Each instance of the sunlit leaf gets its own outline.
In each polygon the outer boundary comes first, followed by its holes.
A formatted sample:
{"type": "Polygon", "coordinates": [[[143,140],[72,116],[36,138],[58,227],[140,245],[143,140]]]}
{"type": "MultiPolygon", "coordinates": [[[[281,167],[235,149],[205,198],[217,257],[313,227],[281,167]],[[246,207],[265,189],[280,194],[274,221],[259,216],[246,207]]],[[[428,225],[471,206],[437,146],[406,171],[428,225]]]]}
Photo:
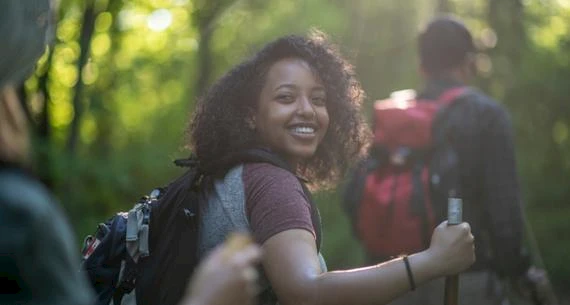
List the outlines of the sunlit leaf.
{"type": "Polygon", "coordinates": [[[86,113],[82,121],[81,132],[81,139],[84,143],[88,144],[93,142],[96,138],[98,134],[98,130],[97,126],[96,119],[94,116],[89,113],[86,113]]]}
{"type": "Polygon", "coordinates": [[[54,68],[54,74],[58,76],[57,81],[63,85],[69,88],[73,87],[77,81],[78,79],[78,72],[75,66],[71,65],[68,65],[62,64],[60,65],[55,65],[54,68]]]}
{"type": "Polygon", "coordinates": [[[166,46],[168,39],[167,34],[165,33],[151,33],[145,37],[147,49],[152,52],[158,52],[164,49],[166,46]]]}
{"type": "Polygon", "coordinates": [[[96,82],[99,75],[99,70],[98,65],[91,61],[83,68],[82,73],[82,80],[84,84],[89,85],[90,85],[96,82]]]}
{"type": "Polygon", "coordinates": [[[121,50],[115,55],[114,59],[114,63],[115,67],[119,70],[124,70],[128,69],[132,66],[132,62],[133,58],[130,52],[123,50],[121,50]]]}
{"type": "Polygon", "coordinates": [[[91,43],[91,51],[94,56],[99,57],[105,55],[109,50],[111,46],[111,40],[108,34],[106,33],[101,33],[94,36],[91,43]]]}
{"type": "Polygon", "coordinates": [[[534,36],[534,40],[540,45],[544,47],[551,48],[556,47],[559,41],[560,37],[566,35],[569,31],[569,27],[568,23],[567,18],[560,16],[552,16],[548,25],[543,28],[535,29],[534,36]]]}
{"type": "Polygon", "coordinates": [[[177,7],[170,10],[170,11],[172,15],[172,28],[178,30],[182,29],[186,29],[190,31],[189,27],[191,23],[189,19],[190,19],[189,11],[185,8],[179,7],[177,7]]]}
{"type": "Polygon", "coordinates": [[[59,40],[65,42],[71,41],[77,39],[79,35],[80,27],[78,20],[74,19],[65,19],[59,23],[57,27],[57,30],[56,35],[59,40]]]}
{"type": "Polygon", "coordinates": [[[119,20],[119,27],[123,30],[127,30],[132,29],[139,28],[146,25],[147,16],[148,15],[141,10],[138,10],[133,8],[129,8],[121,11],[118,16],[119,20]]]}
{"type": "Polygon", "coordinates": [[[52,123],[55,128],[60,128],[68,126],[72,119],[74,114],[73,109],[70,102],[66,102],[63,98],[54,98],[53,101],[52,119],[52,123]]]}
{"type": "Polygon", "coordinates": [[[557,144],[561,144],[565,143],[568,138],[569,135],[569,131],[568,126],[565,122],[561,121],[557,121],[554,125],[552,131],[553,138],[554,140],[557,144]]]}
{"type": "Polygon", "coordinates": [[[95,23],[95,31],[98,32],[105,32],[109,30],[113,22],[113,17],[111,13],[109,12],[103,12],[98,15],[96,20],[95,23]]]}

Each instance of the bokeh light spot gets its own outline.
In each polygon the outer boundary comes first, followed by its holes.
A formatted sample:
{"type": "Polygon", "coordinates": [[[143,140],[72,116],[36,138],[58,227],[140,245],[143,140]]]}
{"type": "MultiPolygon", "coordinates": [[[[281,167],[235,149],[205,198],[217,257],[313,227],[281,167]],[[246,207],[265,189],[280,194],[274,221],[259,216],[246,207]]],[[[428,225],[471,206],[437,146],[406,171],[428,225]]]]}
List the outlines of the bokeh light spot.
{"type": "Polygon", "coordinates": [[[169,10],[165,9],[158,9],[153,12],[148,16],[147,21],[147,27],[151,30],[156,32],[160,32],[165,30],[171,25],[173,20],[172,15],[169,10]]]}
{"type": "Polygon", "coordinates": [[[113,21],[113,17],[111,13],[109,12],[102,12],[104,13],[99,14],[96,20],[95,24],[95,28],[97,32],[103,32],[108,31],[111,26],[113,21]]]}
{"type": "Polygon", "coordinates": [[[554,141],[558,144],[563,144],[568,138],[569,132],[568,127],[566,123],[561,121],[558,121],[554,124],[553,129],[553,135],[554,141]]]}
{"type": "Polygon", "coordinates": [[[84,84],[89,85],[94,84],[97,79],[99,75],[99,70],[98,66],[91,61],[85,65],[85,66],[82,71],[82,80],[84,84]]]}
{"type": "Polygon", "coordinates": [[[104,33],[103,34],[99,34],[94,37],[91,44],[92,48],[92,54],[96,56],[101,56],[106,54],[109,50],[111,46],[111,40],[108,34],[104,33]]]}
{"type": "Polygon", "coordinates": [[[482,30],[480,34],[480,39],[483,46],[484,47],[488,49],[491,49],[495,47],[498,41],[498,38],[494,30],[490,28],[485,28],[487,29],[482,30]]]}

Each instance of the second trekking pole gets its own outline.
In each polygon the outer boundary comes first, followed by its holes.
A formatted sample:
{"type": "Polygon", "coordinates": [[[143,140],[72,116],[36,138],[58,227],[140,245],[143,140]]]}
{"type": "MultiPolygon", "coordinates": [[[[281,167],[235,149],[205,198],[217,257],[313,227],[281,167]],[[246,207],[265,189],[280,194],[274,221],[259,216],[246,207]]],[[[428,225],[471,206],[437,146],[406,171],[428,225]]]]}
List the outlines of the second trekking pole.
{"type": "MultiPolygon", "coordinates": [[[[459,305],[459,275],[455,274],[446,277],[445,281],[444,300],[444,305],[459,305]]],[[[448,225],[459,225],[462,221],[462,200],[458,198],[453,194],[451,194],[448,200],[448,225]]]]}

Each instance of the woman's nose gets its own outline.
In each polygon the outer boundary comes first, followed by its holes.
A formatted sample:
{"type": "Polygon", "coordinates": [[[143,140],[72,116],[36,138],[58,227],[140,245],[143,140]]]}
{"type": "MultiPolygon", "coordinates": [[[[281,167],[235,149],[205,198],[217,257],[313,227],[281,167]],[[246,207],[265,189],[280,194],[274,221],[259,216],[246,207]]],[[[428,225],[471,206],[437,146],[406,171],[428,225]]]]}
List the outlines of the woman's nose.
{"type": "Polygon", "coordinates": [[[303,96],[299,98],[297,111],[298,115],[308,118],[312,118],[316,116],[316,112],[315,111],[314,106],[311,102],[310,98],[305,96],[303,96]]]}

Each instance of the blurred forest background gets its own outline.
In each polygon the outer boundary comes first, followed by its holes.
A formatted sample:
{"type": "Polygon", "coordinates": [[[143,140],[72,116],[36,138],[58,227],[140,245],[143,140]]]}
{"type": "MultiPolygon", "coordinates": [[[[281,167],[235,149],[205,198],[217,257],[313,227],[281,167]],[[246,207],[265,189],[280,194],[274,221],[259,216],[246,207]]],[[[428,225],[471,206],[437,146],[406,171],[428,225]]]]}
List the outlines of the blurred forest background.
{"type": "MultiPolygon", "coordinates": [[[[73,224],[79,239],[95,230],[96,224],[118,211],[130,208],[135,201],[154,187],[164,184],[181,172],[171,161],[189,154],[184,148],[184,132],[197,96],[221,74],[265,43],[283,34],[296,33],[305,34],[312,26],[328,33],[354,65],[368,97],[364,108],[368,110],[374,100],[385,97],[392,91],[421,85],[417,72],[415,35],[420,27],[438,12],[452,12],[465,20],[483,51],[478,57],[479,76],[475,83],[504,104],[511,112],[515,126],[519,169],[521,174],[526,213],[533,233],[527,236],[531,249],[539,249],[541,255],[534,255],[537,262],[546,266],[555,285],[562,291],[570,286],[570,237],[570,178],[570,0],[310,0],[59,0],[52,46],[42,58],[35,73],[20,89],[33,130],[37,153],[34,157],[36,169],[45,183],[56,192],[73,224]]],[[[352,237],[346,218],[339,207],[339,190],[334,190],[316,195],[324,221],[324,253],[332,269],[356,266],[362,262],[362,252],[352,237]]]]}

